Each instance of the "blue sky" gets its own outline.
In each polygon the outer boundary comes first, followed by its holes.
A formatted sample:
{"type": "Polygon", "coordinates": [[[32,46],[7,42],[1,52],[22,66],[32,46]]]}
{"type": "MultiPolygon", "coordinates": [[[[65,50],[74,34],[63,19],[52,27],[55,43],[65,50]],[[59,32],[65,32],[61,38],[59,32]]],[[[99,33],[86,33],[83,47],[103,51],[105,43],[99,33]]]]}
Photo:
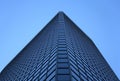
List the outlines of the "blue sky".
{"type": "Polygon", "coordinates": [[[63,11],[81,28],[94,42],[102,54],[118,77],[120,78],[120,50],[120,22],[120,0],[0,0],[0,71],[14,58],[31,39],[49,22],[59,11],[63,11]]]}

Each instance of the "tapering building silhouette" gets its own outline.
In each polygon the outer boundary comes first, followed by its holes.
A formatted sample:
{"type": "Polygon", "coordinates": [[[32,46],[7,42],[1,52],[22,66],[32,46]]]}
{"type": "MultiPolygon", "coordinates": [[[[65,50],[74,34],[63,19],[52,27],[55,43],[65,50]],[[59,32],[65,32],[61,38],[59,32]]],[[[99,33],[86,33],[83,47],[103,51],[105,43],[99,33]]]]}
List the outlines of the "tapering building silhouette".
{"type": "Polygon", "coordinates": [[[73,23],[63,12],[59,12],[35,37],[31,41],[3,70],[0,75],[0,81],[119,81],[117,77],[112,70],[99,51],[95,45],[90,38],[73,23]]]}

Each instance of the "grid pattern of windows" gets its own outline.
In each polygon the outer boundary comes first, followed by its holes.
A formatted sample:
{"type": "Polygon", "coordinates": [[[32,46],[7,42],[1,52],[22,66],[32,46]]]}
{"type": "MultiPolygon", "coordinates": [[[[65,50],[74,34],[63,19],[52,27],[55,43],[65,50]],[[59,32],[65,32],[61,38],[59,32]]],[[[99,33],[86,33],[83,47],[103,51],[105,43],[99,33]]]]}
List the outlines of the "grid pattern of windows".
{"type": "Polygon", "coordinates": [[[105,60],[99,51],[89,37],[85,34],[62,12],[60,12],[44,27],[27,46],[10,62],[1,73],[0,76],[0,81],[119,81],[118,79],[105,60]]]}

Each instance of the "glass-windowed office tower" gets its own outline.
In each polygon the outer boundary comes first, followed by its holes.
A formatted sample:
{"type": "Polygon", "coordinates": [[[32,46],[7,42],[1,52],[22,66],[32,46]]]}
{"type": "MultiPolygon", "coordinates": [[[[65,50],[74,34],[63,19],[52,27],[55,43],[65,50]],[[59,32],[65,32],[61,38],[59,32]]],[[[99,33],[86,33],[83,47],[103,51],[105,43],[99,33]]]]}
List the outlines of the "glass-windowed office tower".
{"type": "Polygon", "coordinates": [[[90,38],[73,23],[63,12],[59,12],[42,30],[38,33],[22,51],[7,65],[1,73],[0,76],[0,81],[119,81],[118,79],[110,67],[94,44],[90,38]]]}

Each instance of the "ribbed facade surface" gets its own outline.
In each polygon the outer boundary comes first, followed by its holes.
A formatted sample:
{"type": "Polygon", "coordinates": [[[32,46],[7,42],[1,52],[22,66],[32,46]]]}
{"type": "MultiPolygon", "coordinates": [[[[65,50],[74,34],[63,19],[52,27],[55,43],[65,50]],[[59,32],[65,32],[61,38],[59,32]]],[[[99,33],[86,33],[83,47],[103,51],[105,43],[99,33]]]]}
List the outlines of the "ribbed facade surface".
{"type": "Polygon", "coordinates": [[[35,37],[16,57],[7,65],[1,73],[0,76],[0,81],[119,81],[118,79],[101,54],[89,37],[76,26],[63,12],[59,12],[40,32],[35,37]]]}

